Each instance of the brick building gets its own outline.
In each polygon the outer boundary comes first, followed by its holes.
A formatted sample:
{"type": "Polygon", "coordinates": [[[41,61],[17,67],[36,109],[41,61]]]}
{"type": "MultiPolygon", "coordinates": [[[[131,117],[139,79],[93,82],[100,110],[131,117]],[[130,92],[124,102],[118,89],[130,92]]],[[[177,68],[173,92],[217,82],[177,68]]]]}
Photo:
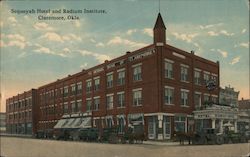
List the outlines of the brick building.
{"type": "Polygon", "coordinates": [[[36,89],[32,89],[28,91],[17,95],[7,99],[6,102],[6,131],[7,133],[16,134],[27,134],[31,135],[35,133],[36,132],[36,128],[35,126],[37,118],[38,118],[36,114],[37,110],[37,107],[38,103],[36,97],[36,89]]]}
{"type": "Polygon", "coordinates": [[[102,128],[114,126],[118,126],[120,134],[131,125],[136,130],[144,130],[149,139],[170,139],[173,135],[175,131],[184,131],[186,132],[194,130],[194,122],[192,113],[196,108],[200,108],[208,100],[218,101],[219,87],[219,63],[210,61],[197,56],[192,52],[190,53],[166,44],[166,28],[159,12],[154,28],[154,38],[152,44],[132,52],[126,52],[124,55],[91,68],[69,76],[38,88],[38,120],[36,126],[38,131],[46,132],[50,129],[57,128],[65,128],[69,127],[76,128],[79,126],[84,127],[88,126],[102,128]],[[209,92],[206,87],[206,82],[213,79],[216,83],[216,89],[209,92]]]}

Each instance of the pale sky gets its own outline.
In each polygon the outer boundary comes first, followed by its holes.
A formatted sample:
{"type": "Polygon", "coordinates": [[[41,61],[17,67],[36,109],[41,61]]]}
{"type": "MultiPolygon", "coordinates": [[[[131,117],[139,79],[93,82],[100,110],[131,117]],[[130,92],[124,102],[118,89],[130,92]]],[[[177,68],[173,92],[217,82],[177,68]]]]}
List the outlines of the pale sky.
{"type": "MultiPolygon", "coordinates": [[[[148,0],[106,0],[105,2],[100,0],[66,1],[53,1],[1,1],[1,19],[0,23],[1,33],[0,43],[1,53],[1,92],[2,98],[0,111],[5,111],[5,99],[23,92],[46,84],[66,76],[88,68],[121,55],[128,51],[132,51],[153,43],[152,31],[158,12],[158,1],[148,0]],[[21,10],[34,9],[101,9],[106,10],[106,14],[76,14],[81,20],[71,21],[67,20],[63,21],[42,21],[37,19],[38,14],[17,14],[11,13],[11,9],[21,10]]],[[[248,0],[161,0],[161,13],[167,29],[166,34],[168,44],[189,52],[193,49],[197,55],[213,61],[220,61],[220,76],[221,86],[229,85],[235,88],[236,91],[240,91],[239,99],[242,97],[249,98],[249,7],[248,0]]],[[[47,14],[50,16],[58,16],[58,14],[47,14]]]]}

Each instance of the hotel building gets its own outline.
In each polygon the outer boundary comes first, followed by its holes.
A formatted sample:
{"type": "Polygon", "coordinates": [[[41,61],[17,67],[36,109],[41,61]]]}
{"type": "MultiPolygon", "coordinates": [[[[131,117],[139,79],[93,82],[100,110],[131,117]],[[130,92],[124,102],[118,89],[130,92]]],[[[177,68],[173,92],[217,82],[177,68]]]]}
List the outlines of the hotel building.
{"type": "Polygon", "coordinates": [[[85,70],[40,87],[37,90],[38,100],[38,104],[34,106],[38,107],[36,130],[45,132],[54,128],[63,128],[92,127],[103,128],[117,126],[121,135],[127,129],[129,125],[133,126],[135,130],[143,130],[149,139],[156,139],[160,140],[167,139],[171,139],[175,131],[189,132],[194,130],[194,120],[193,111],[198,108],[202,108],[203,104],[208,101],[218,102],[219,88],[219,63],[208,60],[195,55],[194,52],[187,52],[172,46],[166,43],[166,28],[160,13],[159,13],[153,29],[153,42],[152,44],[132,52],[127,52],[122,56],[85,70]],[[216,87],[213,91],[209,91],[206,87],[206,82],[214,80],[216,87]]]}

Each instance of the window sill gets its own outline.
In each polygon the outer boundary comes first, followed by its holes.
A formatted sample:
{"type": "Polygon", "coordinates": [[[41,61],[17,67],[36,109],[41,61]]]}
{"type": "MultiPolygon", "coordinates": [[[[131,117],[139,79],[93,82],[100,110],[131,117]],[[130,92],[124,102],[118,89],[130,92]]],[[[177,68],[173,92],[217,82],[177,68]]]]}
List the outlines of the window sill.
{"type": "Polygon", "coordinates": [[[166,103],[163,105],[168,106],[174,106],[176,104],[170,104],[166,103]]]}
{"type": "Polygon", "coordinates": [[[165,77],[166,79],[175,80],[174,78],[165,77]]]}
{"type": "Polygon", "coordinates": [[[124,107],[117,107],[117,109],[125,109],[125,105],[124,107]]]}
{"type": "Polygon", "coordinates": [[[140,104],[142,105],[133,105],[133,107],[142,107],[144,105],[140,104]]]}
{"type": "Polygon", "coordinates": [[[191,83],[188,81],[181,80],[181,82],[187,83],[191,83]]]}
{"type": "Polygon", "coordinates": [[[142,81],[142,79],[140,80],[133,80],[133,82],[138,82],[142,81]]]}
{"type": "Polygon", "coordinates": [[[181,105],[181,107],[188,108],[191,106],[185,105],[181,105]]]}

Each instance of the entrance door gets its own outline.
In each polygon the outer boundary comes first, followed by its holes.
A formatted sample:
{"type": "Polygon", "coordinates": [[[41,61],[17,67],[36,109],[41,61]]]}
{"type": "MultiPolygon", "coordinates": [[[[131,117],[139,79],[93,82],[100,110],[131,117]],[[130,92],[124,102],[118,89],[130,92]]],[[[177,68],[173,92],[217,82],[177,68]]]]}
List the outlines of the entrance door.
{"type": "Polygon", "coordinates": [[[170,117],[164,116],[163,128],[164,134],[163,133],[164,139],[170,139],[171,137],[171,126],[170,117]]]}
{"type": "Polygon", "coordinates": [[[156,137],[156,122],[155,121],[156,117],[148,117],[148,138],[151,139],[155,139],[156,137]]]}

